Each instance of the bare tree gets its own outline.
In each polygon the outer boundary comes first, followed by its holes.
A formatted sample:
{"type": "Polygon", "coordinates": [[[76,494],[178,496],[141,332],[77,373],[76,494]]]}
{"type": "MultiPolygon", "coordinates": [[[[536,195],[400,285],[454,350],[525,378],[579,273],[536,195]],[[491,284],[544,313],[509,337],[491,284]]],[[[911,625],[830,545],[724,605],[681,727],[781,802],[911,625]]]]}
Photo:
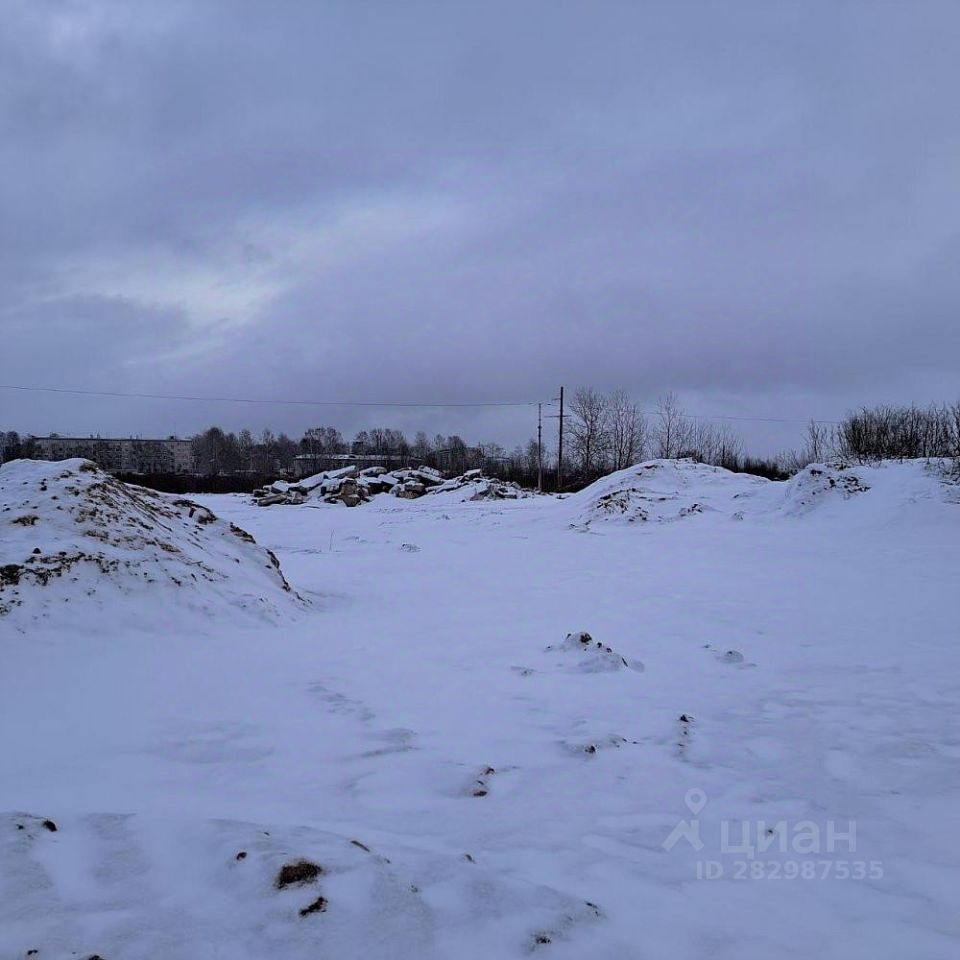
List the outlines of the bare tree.
{"type": "Polygon", "coordinates": [[[421,464],[426,464],[430,457],[433,449],[430,441],[427,435],[424,431],[417,431],[411,450],[413,458],[421,464]]]}
{"type": "Polygon", "coordinates": [[[835,432],[837,454],[845,459],[861,462],[887,459],[941,458],[951,456],[953,448],[954,411],[952,407],[932,405],[926,408],[880,406],[873,408],[864,408],[845,417],[835,432]]]}
{"type": "Polygon", "coordinates": [[[482,467],[485,473],[494,476],[502,476],[508,471],[510,459],[502,445],[496,442],[486,442],[479,445],[479,449],[482,460],[482,467]]]}
{"type": "Polygon", "coordinates": [[[444,442],[444,449],[440,451],[444,456],[444,464],[449,471],[454,474],[461,474],[471,467],[471,450],[459,435],[449,435],[444,442]]]}
{"type": "Polygon", "coordinates": [[[194,437],[192,441],[194,459],[200,472],[207,475],[224,475],[236,469],[238,443],[234,434],[226,434],[220,427],[212,426],[202,433],[194,437]]]}
{"type": "Polygon", "coordinates": [[[953,475],[960,479],[960,400],[948,408],[949,430],[949,437],[950,455],[953,459],[953,475]]]}
{"type": "Polygon", "coordinates": [[[240,466],[240,470],[251,470],[253,465],[253,456],[255,444],[251,431],[248,429],[242,429],[238,436],[238,451],[240,466]]]}
{"type": "Polygon", "coordinates": [[[570,447],[573,460],[579,473],[586,478],[594,477],[602,473],[607,461],[609,446],[608,419],[608,402],[605,397],[591,388],[583,387],[577,390],[570,405],[570,447]]]}
{"type": "Polygon", "coordinates": [[[799,449],[784,452],[778,455],[777,462],[779,466],[786,474],[791,475],[795,474],[811,463],[821,463],[832,455],[834,444],[833,434],[831,429],[815,421],[811,420],[806,429],[804,445],[799,449]]]}
{"type": "Polygon", "coordinates": [[[690,445],[692,437],[692,425],[690,419],[682,412],[677,395],[671,392],[659,397],[657,404],[657,423],[654,435],[657,457],[670,459],[680,457],[690,445]]]}
{"type": "Polygon", "coordinates": [[[523,452],[523,456],[522,463],[525,476],[529,478],[528,486],[533,486],[540,472],[541,465],[545,471],[547,466],[546,457],[546,452],[543,450],[544,461],[542,466],[540,462],[541,452],[541,448],[536,438],[532,438],[528,440],[523,452]]]}
{"type": "Polygon", "coordinates": [[[740,467],[742,451],[742,442],[738,435],[726,424],[715,424],[705,421],[696,421],[690,424],[686,448],[681,452],[700,462],[724,467],[735,471],[740,467]]]}
{"type": "Polygon", "coordinates": [[[301,455],[308,458],[308,469],[315,472],[328,467],[332,456],[344,452],[345,444],[339,430],[330,426],[320,426],[307,429],[300,442],[301,455]]]}
{"type": "Polygon", "coordinates": [[[806,452],[810,459],[806,462],[821,462],[827,458],[830,439],[829,429],[816,421],[811,420],[807,428],[807,445],[806,452]]]}
{"type": "Polygon", "coordinates": [[[607,425],[609,444],[610,464],[613,470],[623,469],[643,459],[646,453],[648,426],[646,419],[636,404],[621,390],[615,390],[608,400],[607,425]]]}
{"type": "Polygon", "coordinates": [[[4,462],[25,456],[22,452],[22,446],[21,439],[17,431],[9,431],[5,433],[0,432],[0,462],[4,462]]]}
{"type": "Polygon", "coordinates": [[[716,465],[732,470],[742,470],[743,456],[743,440],[730,426],[725,424],[718,429],[717,446],[717,457],[715,461],[716,465]]]}

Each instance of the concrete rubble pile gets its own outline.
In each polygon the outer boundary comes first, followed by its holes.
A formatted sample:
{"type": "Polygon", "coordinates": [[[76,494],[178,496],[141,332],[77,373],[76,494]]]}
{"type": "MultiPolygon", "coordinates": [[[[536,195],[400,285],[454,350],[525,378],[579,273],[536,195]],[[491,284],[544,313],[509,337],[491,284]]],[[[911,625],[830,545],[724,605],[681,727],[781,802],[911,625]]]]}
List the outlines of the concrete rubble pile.
{"type": "Polygon", "coordinates": [[[471,494],[464,498],[472,501],[488,499],[496,500],[503,499],[514,499],[531,495],[531,491],[526,490],[514,482],[485,477],[480,469],[475,469],[466,472],[460,476],[447,480],[428,492],[435,493],[442,493],[450,491],[461,491],[466,494],[471,494]]]}
{"type": "Polygon", "coordinates": [[[527,493],[517,484],[484,477],[480,469],[470,470],[460,476],[446,480],[439,471],[426,466],[388,470],[380,465],[363,468],[350,466],[339,469],[326,471],[295,482],[278,480],[253,492],[254,502],[261,506],[313,502],[340,503],[352,507],[371,500],[376,494],[389,493],[401,499],[417,499],[425,495],[454,491],[470,494],[466,499],[514,499],[527,493]]]}

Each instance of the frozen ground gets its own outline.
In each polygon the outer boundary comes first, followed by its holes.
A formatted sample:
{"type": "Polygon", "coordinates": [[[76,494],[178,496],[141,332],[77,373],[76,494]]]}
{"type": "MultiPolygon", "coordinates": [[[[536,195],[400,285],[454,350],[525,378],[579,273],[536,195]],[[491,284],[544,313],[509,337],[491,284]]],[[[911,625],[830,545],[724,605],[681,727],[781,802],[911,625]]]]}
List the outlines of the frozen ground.
{"type": "MultiPolygon", "coordinates": [[[[258,508],[239,495],[196,498],[275,552],[302,605],[262,582],[278,617],[257,616],[233,594],[202,610],[167,583],[118,592],[107,601],[79,595],[36,618],[36,593],[0,621],[0,957],[207,958],[574,958],[955,960],[960,950],[960,497],[914,463],[840,473],[815,468],[782,485],[686,464],[661,463],[619,474],[572,498],[469,503],[441,495],[408,502],[385,497],[353,509],[323,504],[258,508]],[[279,868],[305,858],[323,869],[315,878],[277,890],[279,868]],[[686,820],[704,846],[665,841],[686,820]],[[745,831],[770,847],[753,855],[740,844],[745,831]],[[828,828],[848,834],[853,820],[857,839],[828,845],[828,828]]],[[[11,525],[14,511],[0,514],[0,565],[21,561],[30,525],[11,525]]],[[[250,578],[236,587],[249,600],[250,578]]]]}

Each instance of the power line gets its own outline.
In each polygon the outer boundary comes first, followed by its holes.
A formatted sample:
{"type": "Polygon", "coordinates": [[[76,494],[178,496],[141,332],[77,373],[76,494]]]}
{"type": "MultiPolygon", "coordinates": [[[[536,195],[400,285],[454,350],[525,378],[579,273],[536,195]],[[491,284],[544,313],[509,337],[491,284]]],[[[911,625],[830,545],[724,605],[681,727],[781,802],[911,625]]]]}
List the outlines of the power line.
{"type": "MultiPolygon", "coordinates": [[[[200,396],[87,390],[7,384],[0,384],[0,389],[28,392],[34,392],[119,399],[139,399],[202,402],[303,406],[402,408],[517,408],[538,406],[538,401],[435,402],[320,400],[200,396]]],[[[839,425],[840,421],[811,418],[784,418],[718,415],[680,414],[683,419],[694,420],[724,420],[728,421],[791,424],[807,424],[813,422],[820,424],[839,425]]],[[[548,401],[542,401],[543,406],[553,407],[559,398],[553,398],[548,401]]],[[[643,415],[656,417],[659,413],[654,410],[642,410],[643,415]]]]}
{"type": "Polygon", "coordinates": [[[252,404],[359,407],[458,408],[507,407],[531,407],[537,405],[537,401],[527,401],[505,402],[501,401],[483,402],[407,402],[324,400],[307,400],[291,399],[195,396],[87,390],[5,384],[0,384],[0,389],[120,399],[141,399],[201,402],[222,402],[252,404]]]}
{"type": "MultiPolygon", "coordinates": [[[[758,422],[807,425],[811,422],[820,424],[840,425],[842,421],[828,420],[813,418],[783,418],[753,417],[718,415],[706,415],[681,413],[677,415],[682,419],[697,420],[725,420],[745,422],[758,422]]],[[[640,412],[646,416],[659,416],[658,411],[645,410],[640,412]]]]}

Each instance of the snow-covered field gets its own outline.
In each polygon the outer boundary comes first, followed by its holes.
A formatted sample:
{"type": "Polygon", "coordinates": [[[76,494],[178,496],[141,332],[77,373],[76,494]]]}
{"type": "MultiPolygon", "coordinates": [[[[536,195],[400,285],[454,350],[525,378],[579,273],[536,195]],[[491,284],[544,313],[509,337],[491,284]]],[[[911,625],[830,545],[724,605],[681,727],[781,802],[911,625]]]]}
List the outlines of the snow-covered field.
{"type": "Polygon", "coordinates": [[[198,520],[170,497],[131,504],[108,486],[111,518],[62,515],[83,475],[57,480],[53,465],[7,465],[0,473],[0,601],[18,599],[0,618],[0,957],[262,960],[312,958],[659,958],[701,960],[960,957],[960,493],[916,462],[845,471],[811,468],[784,484],[686,463],[657,462],[617,474],[572,497],[470,502],[453,492],[407,502],[386,496],[352,509],[322,503],[258,508],[241,496],[196,497],[224,523],[198,520]],[[43,585],[11,569],[84,547],[100,549],[102,562],[78,562],[43,585]],[[113,536],[135,513],[145,524],[136,543],[113,536]],[[184,582],[195,561],[210,566],[204,582],[184,582]],[[262,546],[278,556],[289,592],[262,546]],[[254,535],[256,546],[231,531],[230,522],[254,535]]]}

